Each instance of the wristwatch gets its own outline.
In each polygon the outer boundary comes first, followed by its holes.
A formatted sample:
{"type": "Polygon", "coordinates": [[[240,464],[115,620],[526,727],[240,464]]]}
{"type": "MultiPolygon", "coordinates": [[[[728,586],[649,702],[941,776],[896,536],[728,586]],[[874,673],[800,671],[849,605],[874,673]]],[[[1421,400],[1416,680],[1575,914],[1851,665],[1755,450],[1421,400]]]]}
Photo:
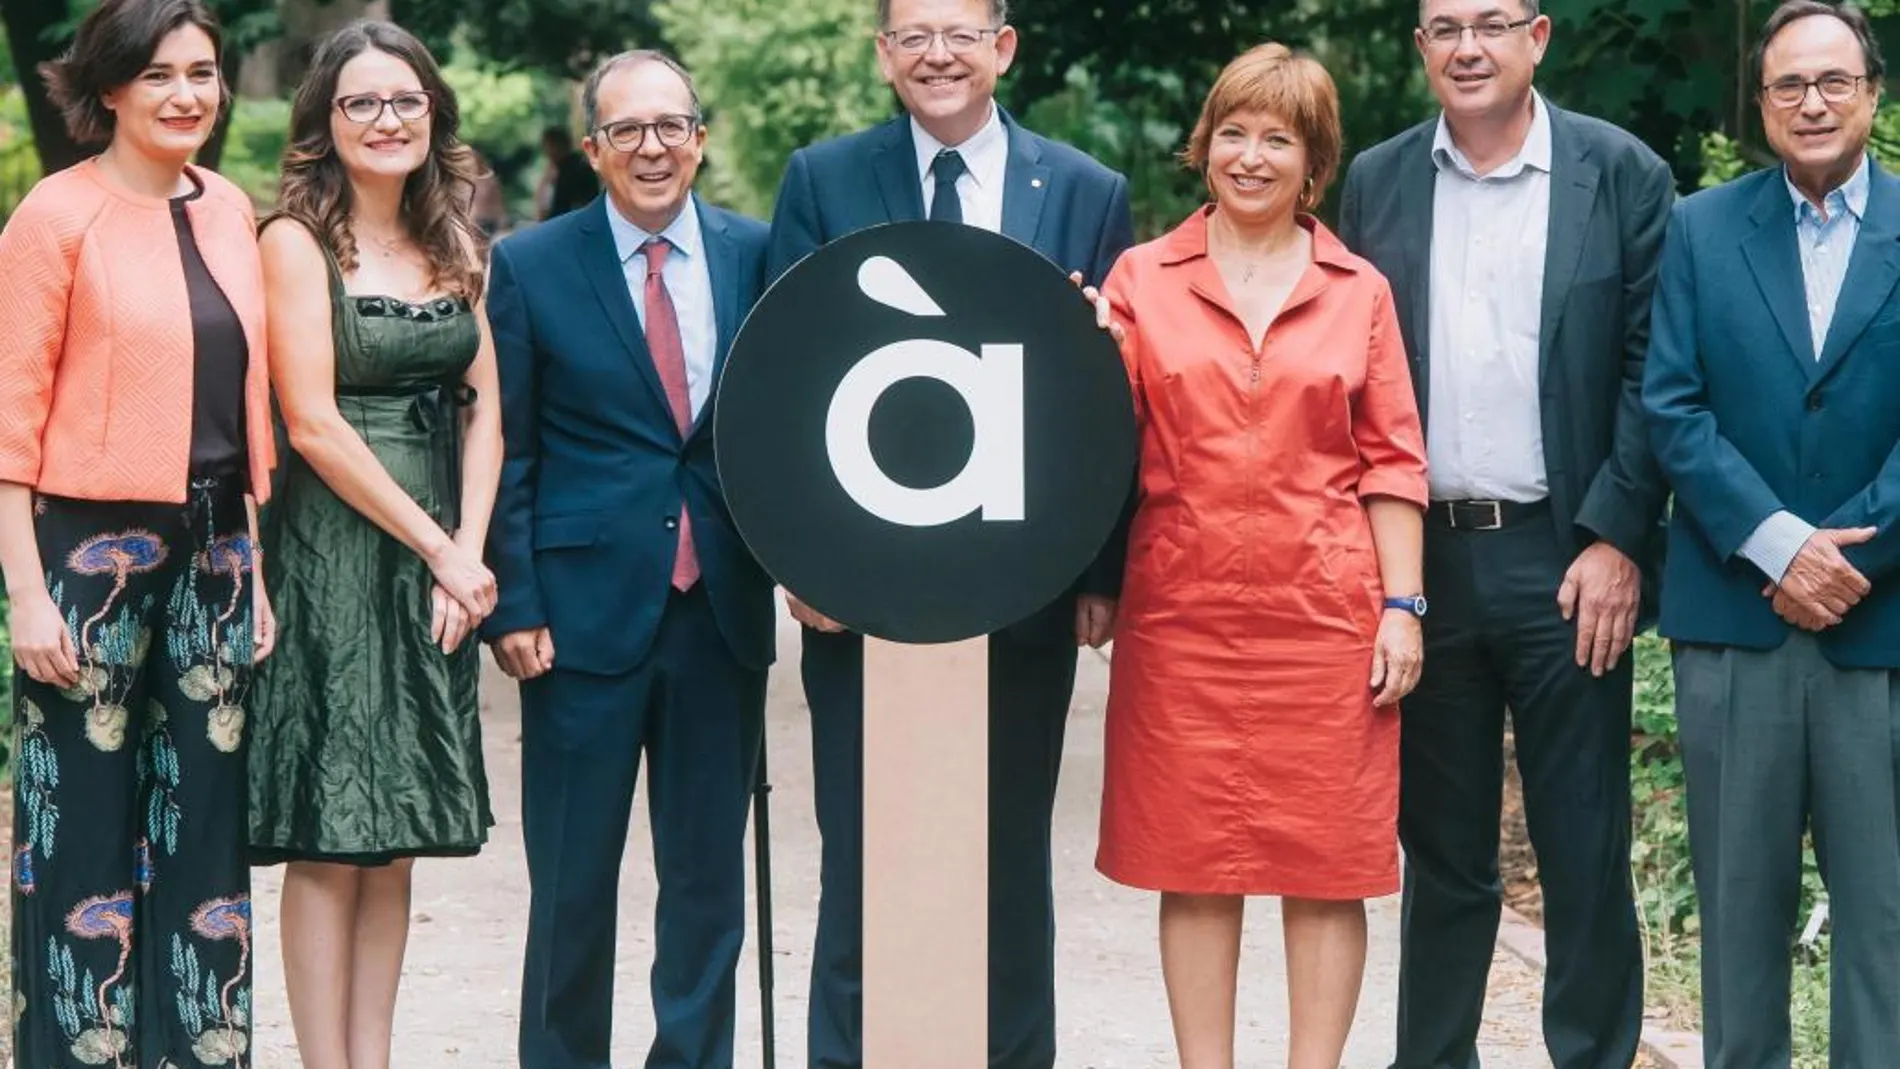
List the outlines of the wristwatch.
{"type": "Polygon", "coordinates": [[[1383,604],[1386,610],[1403,610],[1421,619],[1426,616],[1428,607],[1426,598],[1422,595],[1415,595],[1402,597],[1386,597],[1383,604]]]}

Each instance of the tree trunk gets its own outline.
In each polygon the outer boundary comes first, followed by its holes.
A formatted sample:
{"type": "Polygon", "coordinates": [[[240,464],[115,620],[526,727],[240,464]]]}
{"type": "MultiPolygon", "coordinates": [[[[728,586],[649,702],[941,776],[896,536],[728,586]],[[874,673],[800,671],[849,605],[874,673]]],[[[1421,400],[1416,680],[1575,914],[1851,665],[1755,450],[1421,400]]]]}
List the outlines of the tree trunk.
{"type": "Polygon", "coordinates": [[[68,135],[62,116],[52,103],[38,74],[39,64],[58,57],[58,51],[44,41],[47,31],[64,20],[66,12],[65,0],[0,0],[0,21],[4,24],[13,62],[19,77],[43,173],[49,174],[77,163],[90,154],[68,135]]]}

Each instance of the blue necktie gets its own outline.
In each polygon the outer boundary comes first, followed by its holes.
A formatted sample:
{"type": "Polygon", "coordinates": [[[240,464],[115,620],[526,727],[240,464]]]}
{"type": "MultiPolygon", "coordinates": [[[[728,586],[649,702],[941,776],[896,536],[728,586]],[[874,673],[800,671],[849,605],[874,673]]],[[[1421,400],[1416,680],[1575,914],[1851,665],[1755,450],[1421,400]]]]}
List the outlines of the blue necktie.
{"type": "Polygon", "coordinates": [[[935,221],[961,223],[963,219],[962,207],[956,183],[967,170],[964,160],[956,150],[946,149],[939,152],[932,162],[931,167],[935,190],[928,220],[935,221]]]}

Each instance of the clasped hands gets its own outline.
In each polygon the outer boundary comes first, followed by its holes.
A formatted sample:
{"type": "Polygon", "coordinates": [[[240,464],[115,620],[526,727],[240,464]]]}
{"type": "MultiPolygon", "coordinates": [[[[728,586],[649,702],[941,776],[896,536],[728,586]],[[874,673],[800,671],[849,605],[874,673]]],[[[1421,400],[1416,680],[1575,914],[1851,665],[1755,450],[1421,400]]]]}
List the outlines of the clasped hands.
{"type": "Polygon", "coordinates": [[[1771,598],[1775,612],[1787,622],[1806,631],[1817,632],[1839,624],[1851,608],[1859,603],[1871,590],[1871,582],[1846,560],[1840,547],[1866,542],[1874,536],[1876,529],[1863,527],[1851,529],[1821,529],[1814,532],[1797,553],[1779,582],[1766,585],[1761,594],[1771,598]]]}

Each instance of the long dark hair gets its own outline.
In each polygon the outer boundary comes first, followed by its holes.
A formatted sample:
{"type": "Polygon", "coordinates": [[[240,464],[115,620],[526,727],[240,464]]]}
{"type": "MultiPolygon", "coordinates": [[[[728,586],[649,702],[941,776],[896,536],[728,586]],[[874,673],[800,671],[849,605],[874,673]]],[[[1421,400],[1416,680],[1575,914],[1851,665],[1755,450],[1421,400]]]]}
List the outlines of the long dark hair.
{"type": "Polygon", "coordinates": [[[459,105],[427,47],[410,33],[388,22],[358,19],[322,41],[292,104],[290,142],[283,159],[278,209],[312,226],[346,273],[357,267],[357,244],[348,222],[353,192],[330,131],[340,70],[353,58],[372,49],[394,56],[409,65],[432,100],[430,145],[426,163],[406,179],[400,215],[409,236],[429,259],[432,285],[475,301],[483,284],[481,269],[470,262],[470,246],[480,251],[484,239],[469,217],[479,165],[471,148],[459,140],[459,105]]]}

